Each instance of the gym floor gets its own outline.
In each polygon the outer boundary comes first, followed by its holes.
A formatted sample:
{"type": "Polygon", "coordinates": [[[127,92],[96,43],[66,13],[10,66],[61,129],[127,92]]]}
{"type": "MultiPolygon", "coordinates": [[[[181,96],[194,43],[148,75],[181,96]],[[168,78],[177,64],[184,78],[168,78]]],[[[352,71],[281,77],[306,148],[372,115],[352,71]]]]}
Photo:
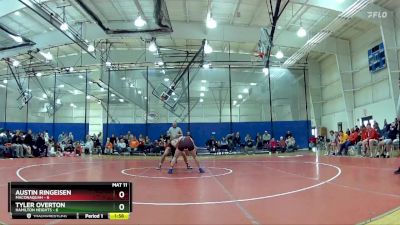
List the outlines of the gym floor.
{"type": "MultiPolygon", "coordinates": [[[[313,153],[299,151],[292,155],[224,156],[200,157],[201,162],[207,173],[199,174],[197,168],[186,170],[183,161],[179,158],[178,167],[172,175],[167,174],[167,162],[161,172],[155,169],[160,157],[143,157],[97,156],[0,160],[0,198],[4,204],[0,204],[0,224],[72,224],[77,222],[72,220],[12,220],[7,212],[7,181],[133,181],[133,211],[128,221],[79,220],[79,224],[248,224],[355,224],[369,221],[400,206],[400,176],[392,173],[400,164],[397,158],[382,159],[347,157],[320,157],[313,153]]],[[[400,213],[391,213],[396,217],[393,221],[400,221],[400,213]]]]}

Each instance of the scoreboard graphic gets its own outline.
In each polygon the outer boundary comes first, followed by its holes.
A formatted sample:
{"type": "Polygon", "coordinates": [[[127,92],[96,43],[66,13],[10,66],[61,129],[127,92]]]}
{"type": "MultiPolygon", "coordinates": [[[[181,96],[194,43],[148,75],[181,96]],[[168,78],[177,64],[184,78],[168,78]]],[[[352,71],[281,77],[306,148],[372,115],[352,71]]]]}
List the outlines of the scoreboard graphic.
{"type": "Polygon", "coordinates": [[[132,183],[128,182],[8,182],[8,209],[13,219],[103,219],[120,220],[129,219],[129,216],[132,211],[132,183]]]}

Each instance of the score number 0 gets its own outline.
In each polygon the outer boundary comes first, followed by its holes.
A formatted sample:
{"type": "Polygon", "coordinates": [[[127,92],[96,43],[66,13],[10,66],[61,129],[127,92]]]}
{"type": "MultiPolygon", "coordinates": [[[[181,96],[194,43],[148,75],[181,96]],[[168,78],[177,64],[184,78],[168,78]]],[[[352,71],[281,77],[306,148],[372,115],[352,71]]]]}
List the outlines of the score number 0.
{"type": "MultiPolygon", "coordinates": [[[[124,191],[120,191],[119,194],[118,194],[121,199],[123,199],[125,196],[125,192],[124,191]]],[[[119,210],[123,211],[125,207],[124,204],[119,204],[119,210]]]]}

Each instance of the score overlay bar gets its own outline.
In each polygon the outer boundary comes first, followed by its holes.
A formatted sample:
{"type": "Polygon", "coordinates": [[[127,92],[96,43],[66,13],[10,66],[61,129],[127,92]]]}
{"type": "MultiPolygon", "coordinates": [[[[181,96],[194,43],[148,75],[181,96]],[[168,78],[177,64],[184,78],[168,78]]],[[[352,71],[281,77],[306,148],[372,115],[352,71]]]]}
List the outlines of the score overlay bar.
{"type": "MultiPolygon", "coordinates": [[[[111,219],[110,213],[120,213],[123,215],[129,214],[132,210],[132,183],[128,182],[9,182],[8,187],[9,198],[8,205],[8,209],[13,218],[18,219],[47,219],[51,218],[62,219],[111,219]]],[[[121,219],[126,219],[126,217],[121,217],[121,219]]],[[[111,218],[116,220],[116,217],[111,218]]]]}

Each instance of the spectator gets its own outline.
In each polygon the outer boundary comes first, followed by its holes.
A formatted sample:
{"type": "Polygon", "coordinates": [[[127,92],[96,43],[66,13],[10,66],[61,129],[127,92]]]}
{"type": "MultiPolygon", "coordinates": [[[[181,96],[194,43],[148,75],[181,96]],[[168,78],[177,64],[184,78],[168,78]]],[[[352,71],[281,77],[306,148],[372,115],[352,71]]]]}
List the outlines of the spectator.
{"type": "Polygon", "coordinates": [[[360,131],[360,128],[356,125],[355,124],[355,128],[354,128],[357,133],[361,132],[360,131]]]}
{"type": "Polygon", "coordinates": [[[385,133],[389,131],[392,124],[388,124],[386,118],[384,119],[383,132],[385,133]]]}
{"type": "Polygon", "coordinates": [[[58,137],[58,142],[60,143],[65,142],[66,136],[64,132],[62,132],[58,137]]]}
{"type": "Polygon", "coordinates": [[[286,141],[287,151],[291,152],[297,150],[296,142],[294,137],[290,135],[288,139],[286,139],[286,141]]]}
{"type": "Polygon", "coordinates": [[[219,150],[221,153],[229,150],[228,143],[228,142],[225,137],[223,137],[220,142],[219,145],[219,150]]]}
{"type": "Polygon", "coordinates": [[[270,139],[271,141],[271,135],[267,132],[269,131],[265,131],[262,137],[263,143],[264,146],[268,146],[269,144],[270,139]]]}
{"type": "Polygon", "coordinates": [[[250,154],[249,153],[250,150],[254,155],[254,142],[251,136],[249,135],[251,134],[247,134],[245,138],[245,145],[244,149],[246,154],[250,154]]]}
{"type": "Polygon", "coordinates": [[[347,155],[348,149],[351,145],[352,146],[357,143],[358,133],[353,129],[351,129],[351,133],[349,137],[348,135],[348,140],[345,141],[343,145],[342,144],[338,153],[338,155],[342,155],[344,149],[344,155],[347,155]]]}
{"type": "Polygon", "coordinates": [[[269,148],[273,154],[274,153],[275,153],[277,149],[278,145],[278,144],[274,138],[272,138],[269,143],[269,148]]]}
{"type": "Polygon", "coordinates": [[[235,134],[234,133],[230,133],[232,134],[228,134],[226,137],[226,141],[227,139],[229,149],[227,150],[232,151],[234,148],[234,138],[235,134]]]}
{"type": "Polygon", "coordinates": [[[92,141],[93,139],[94,149],[95,151],[96,149],[96,153],[100,154],[102,150],[102,148],[99,137],[100,137],[101,133],[100,132],[98,137],[96,134],[93,134],[92,141]]]}
{"type": "Polygon", "coordinates": [[[84,146],[84,150],[85,154],[91,154],[93,150],[94,146],[93,140],[91,139],[89,135],[87,135],[86,140],[86,142],[84,146]]]}
{"type": "Polygon", "coordinates": [[[110,137],[110,141],[113,145],[115,149],[117,141],[117,140],[114,133],[113,135],[112,133],[111,139],[110,137]]]}
{"type": "Polygon", "coordinates": [[[139,136],[138,142],[139,140],[139,144],[137,148],[137,151],[141,153],[145,153],[145,139],[141,133],[139,136]]]}
{"type": "Polygon", "coordinates": [[[263,145],[263,139],[261,135],[259,134],[261,133],[257,133],[256,138],[256,148],[258,149],[262,149],[263,145]]]}
{"type": "Polygon", "coordinates": [[[311,149],[316,146],[317,139],[316,138],[313,134],[309,139],[309,150],[313,150],[311,149]]]}
{"type": "Polygon", "coordinates": [[[391,154],[393,142],[397,137],[398,131],[396,127],[395,128],[395,123],[391,123],[393,124],[390,124],[389,129],[385,134],[384,138],[383,139],[378,145],[378,155],[379,153],[379,149],[381,149],[382,150],[380,154],[383,157],[389,158],[391,154]]]}
{"type": "Polygon", "coordinates": [[[366,149],[370,150],[366,153],[368,154],[369,152],[370,157],[373,157],[375,153],[375,146],[376,146],[378,142],[379,136],[378,131],[371,127],[371,124],[367,124],[367,128],[366,130],[368,137],[368,148],[366,149]]]}
{"type": "Polygon", "coordinates": [[[132,138],[131,131],[128,131],[126,136],[127,140],[130,140],[132,138]]]}
{"type": "Polygon", "coordinates": [[[75,154],[76,156],[80,156],[81,155],[83,151],[82,152],[82,147],[80,143],[79,142],[75,142],[75,154]]]}
{"type": "Polygon", "coordinates": [[[213,134],[208,141],[207,139],[206,145],[208,150],[212,153],[216,153],[218,148],[218,144],[216,139],[215,138],[213,134]]]}
{"type": "Polygon", "coordinates": [[[112,154],[113,150],[113,145],[110,140],[110,138],[107,138],[106,145],[105,144],[105,149],[104,153],[107,154],[112,154]]]}
{"type": "Polygon", "coordinates": [[[21,137],[20,136],[20,132],[21,131],[17,130],[13,137],[11,142],[12,144],[12,148],[13,152],[12,156],[18,158],[22,158],[24,157],[22,144],[23,142],[21,137]]]}
{"type": "MultiPolygon", "coordinates": [[[[361,140],[358,144],[358,146],[361,141],[362,154],[365,156],[367,156],[368,149],[369,147],[369,142],[368,137],[367,126],[366,128],[363,124],[363,126],[361,126],[361,140]]],[[[368,127],[368,124],[367,125],[368,127]]]]}
{"type": "Polygon", "coordinates": [[[34,145],[32,147],[32,151],[34,156],[37,157],[41,157],[43,156],[47,157],[48,151],[48,147],[46,145],[45,138],[44,140],[44,135],[43,133],[39,133],[39,134],[34,145]]]}
{"type": "MultiPolygon", "coordinates": [[[[348,139],[348,137],[347,133],[343,132],[344,131],[339,131],[339,149],[343,149],[342,148],[348,139]]],[[[338,155],[342,154],[341,153],[339,150],[338,155]]]]}
{"type": "Polygon", "coordinates": [[[25,151],[27,156],[31,158],[32,156],[33,158],[32,151],[33,139],[32,135],[32,131],[29,129],[27,133],[24,138],[22,146],[25,151]]]}
{"type": "Polygon", "coordinates": [[[173,125],[168,129],[167,134],[169,137],[170,135],[170,140],[176,139],[177,138],[181,136],[182,136],[183,133],[180,127],[179,128],[176,122],[175,122],[171,124],[173,125]]]}
{"type": "Polygon", "coordinates": [[[69,132],[68,137],[68,139],[72,142],[74,142],[74,137],[72,132],[69,132]]]}
{"type": "Polygon", "coordinates": [[[286,150],[286,143],[283,137],[284,136],[281,136],[278,144],[280,150],[283,154],[286,150]]]}
{"type": "Polygon", "coordinates": [[[121,138],[117,145],[117,150],[118,154],[122,154],[120,153],[127,151],[127,146],[124,140],[124,139],[121,138]]]}
{"type": "Polygon", "coordinates": [[[287,140],[291,137],[293,136],[291,132],[292,131],[287,131],[286,135],[285,136],[285,140],[287,140]]]}
{"type": "Polygon", "coordinates": [[[234,145],[236,147],[240,147],[241,145],[241,139],[239,131],[238,133],[237,131],[233,139],[234,145]]]}
{"type": "Polygon", "coordinates": [[[43,137],[45,141],[45,143],[48,143],[49,141],[49,137],[48,130],[45,130],[44,133],[43,137]]]}
{"type": "Polygon", "coordinates": [[[7,135],[5,130],[0,129],[0,156],[9,157],[11,157],[11,151],[9,147],[10,146],[11,146],[9,142],[11,142],[10,141],[7,135]]]}
{"type": "Polygon", "coordinates": [[[133,136],[129,143],[130,152],[132,153],[133,152],[137,150],[139,145],[139,141],[137,140],[136,136],[133,136]]]}

